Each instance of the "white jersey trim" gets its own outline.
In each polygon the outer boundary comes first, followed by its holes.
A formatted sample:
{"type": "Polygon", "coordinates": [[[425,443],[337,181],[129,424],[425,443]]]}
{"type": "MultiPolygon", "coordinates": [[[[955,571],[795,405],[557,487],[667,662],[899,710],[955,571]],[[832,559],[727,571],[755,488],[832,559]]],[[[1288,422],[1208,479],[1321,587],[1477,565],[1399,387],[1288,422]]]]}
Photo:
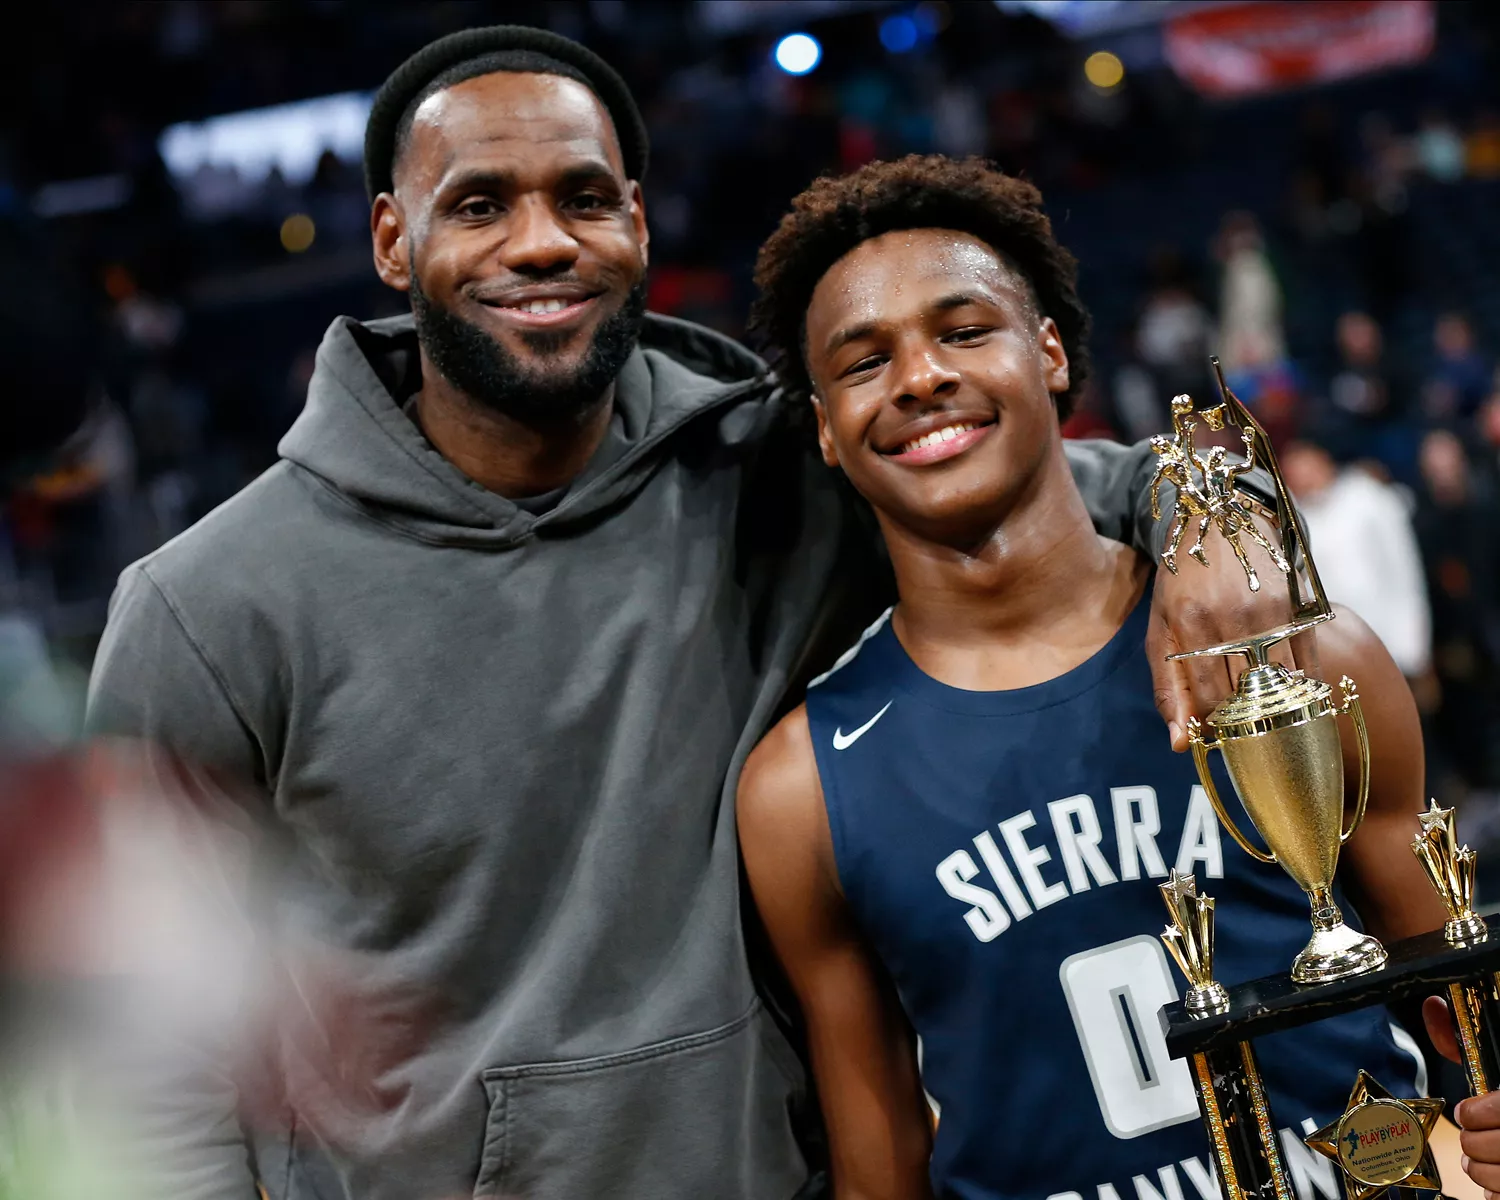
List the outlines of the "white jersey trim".
{"type": "Polygon", "coordinates": [[[852,662],[864,644],[882,628],[891,617],[894,605],[886,610],[863,632],[857,641],[838,658],[829,670],[810,681],[807,686],[811,688],[824,682],[839,670],[852,662]]]}

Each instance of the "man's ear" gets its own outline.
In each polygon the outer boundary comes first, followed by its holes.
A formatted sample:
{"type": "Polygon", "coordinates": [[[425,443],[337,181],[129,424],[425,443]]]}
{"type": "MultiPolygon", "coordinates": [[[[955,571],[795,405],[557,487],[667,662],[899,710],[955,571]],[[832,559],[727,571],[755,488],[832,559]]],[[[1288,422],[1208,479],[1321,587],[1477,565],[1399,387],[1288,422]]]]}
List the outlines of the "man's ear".
{"type": "Polygon", "coordinates": [[[374,265],[381,281],[396,290],[404,292],[411,290],[411,264],[404,212],[395,196],[387,191],[376,196],[371,213],[371,227],[374,265]]]}
{"type": "Polygon", "coordinates": [[[1054,394],[1060,394],[1068,390],[1070,383],[1069,361],[1053,318],[1047,317],[1041,320],[1038,327],[1038,349],[1042,359],[1042,367],[1048,391],[1054,394]]]}
{"type": "Polygon", "coordinates": [[[815,394],[811,399],[817,423],[817,433],[819,446],[822,457],[827,466],[836,468],[840,466],[836,450],[829,432],[828,421],[825,406],[815,394]]]}
{"type": "Polygon", "coordinates": [[[629,200],[630,216],[636,232],[641,252],[642,266],[649,266],[649,230],[646,215],[645,203],[642,189],[637,181],[631,180],[629,184],[629,200]]]}

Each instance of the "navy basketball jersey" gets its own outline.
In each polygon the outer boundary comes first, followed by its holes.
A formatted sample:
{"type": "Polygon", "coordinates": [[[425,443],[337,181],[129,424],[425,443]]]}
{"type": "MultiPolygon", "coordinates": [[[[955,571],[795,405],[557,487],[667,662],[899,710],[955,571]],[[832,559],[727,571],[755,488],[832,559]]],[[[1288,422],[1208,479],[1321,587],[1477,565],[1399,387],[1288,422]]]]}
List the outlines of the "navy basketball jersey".
{"type": "MultiPolygon", "coordinates": [[[[1197,874],[1200,891],[1216,897],[1216,978],[1231,984],[1285,970],[1310,936],[1309,903],[1281,869],[1254,861],[1221,830],[1188,755],[1174,753],[1156,708],[1144,645],[1149,604],[1144,598],[1117,634],[1091,659],[1055,680],[1017,690],[978,692],[946,687],[918,669],[883,618],[808,692],[806,704],[842,888],[860,927],[889,972],[919,1038],[923,1083],[939,1115],[930,1173],[938,1196],[978,1200],[1220,1200],[1187,1064],[1167,1057],[1157,1011],[1180,996],[1181,982],[1157,936],[1166,921],[1158,886],[1172,867],[1197,874]]],[[[1303,1147],[1301,1137],[1341,1113],[1361,1066],[1398,1094],[1414,1096],[1426,1088],[1414,1042],[1377,1007],[1256,1041],[1289,1172],[1302,1200],[1340,1195],[1332,1164],[1303,1147]]]]}

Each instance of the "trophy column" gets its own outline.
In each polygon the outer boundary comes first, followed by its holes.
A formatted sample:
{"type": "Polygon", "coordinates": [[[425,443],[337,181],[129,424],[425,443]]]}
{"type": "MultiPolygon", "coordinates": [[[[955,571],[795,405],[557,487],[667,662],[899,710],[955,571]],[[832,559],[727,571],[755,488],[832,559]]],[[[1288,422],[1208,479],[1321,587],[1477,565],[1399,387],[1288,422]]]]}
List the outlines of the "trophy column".
{"type": "MultiPolygon", "coordinates": [[[[1420,818],[1421,830],[1410,845],[1450,915],[1442,933],[1447,942],[1457,948],[1487,940],[1487,923],[1474,913],[1473,902],[1476,855],[1467,845],[1458,847],[1453,809],[1439,808],[1434,799],[1420,818]]],[[[1470,1093],[1477,1096],[1500,1086],[1500,975],[1491,973],[1472,980],[1449,983],[1447,991],[1470,1093]]]]}
{"type": "Polygon", "coordinates": [[[1195,1053],[1190,1060],[1202,1116],[1210,1135],[1217,1173],[1227,1200],[1296,1200],[1285,1172],[1251,1043],[1245,1040],[1232,1047],[1195,1053]]]}
{"type": "Polygon", "coordinates": [[[1448,988],[1449,1003],[1457,1029],[1470,1094],[1477,1096],[1500,1086],[1500,1055],[1497,1051],[1497,1035],[1500,1031],[1500,976],[1491,975],[1479,981],[1450,984],[1448,988]]]}
{"type": "MultiPolygon", "coordinates": [[[[1284,973],[1228,988],[1212,980],[1213,898],[1198,894],[1195,879],[1174,874],[1161,889],[1171,919],[1162,939],[1190,984],[1182,1001],[1165,1007],[1161,1020],[1169,1054],[1188,1060],[1225,1200],[1295,1200],[1282,1160],[1280,1141],[1251,1046],[1254,1037],[1315,1022],[1340,1013],[1438,989],[1492,988],[1500,962],[1500,941],[1482,935],[1459,947],[1438,930],[1394,944],[1386,968],[1320,984],[1300,985],[1284,973]]],[[[1344,1111],[1329,1124],[1303,1139],[1310,1148],[1333,1160],[1344,1175],[1347,1200],[1372,1200],[1390,1190],[1400,1200],[1416,1200],[1417,1191],[1439,1188],[1437,1170],[1428,1142],[1443,1107],[1442,1099],[1395,1097],[1361,1070],[1344,1111]]],[[[1481,1036],[1499,1027],[1480,1014],[1481,1036]]],[[[1454,919],[1468,919],[1473,913],[1458,911],[1454,919]]]]}
{"type": "MultiPolygon", "coordinates": [[[[1296,1200],[1284,1170],[1261,1078],[1250,1041],[1194,1052],[1189,1059],[1204,1124],[1209,1133],[1218,1176],[1228,1200],[1296,1200]]],[[[1180,876],[1175,869],[1160,888],[1171,922],[1160,936],[1190,984],[1183,1005],[1195,1018],[1221,1014],[1230,1008],[1227,990],[1212,978],[1214,930],[1214,898],[1198,894],[1194,875],[1180,876]]]]}

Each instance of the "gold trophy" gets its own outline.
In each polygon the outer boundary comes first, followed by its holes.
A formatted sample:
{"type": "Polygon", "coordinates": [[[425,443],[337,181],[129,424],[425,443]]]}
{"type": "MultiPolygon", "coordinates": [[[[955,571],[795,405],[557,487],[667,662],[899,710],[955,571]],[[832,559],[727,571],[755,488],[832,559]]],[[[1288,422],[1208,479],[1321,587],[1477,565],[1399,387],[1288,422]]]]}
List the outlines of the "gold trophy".
{"type": "Polygon", "coordinates": [[[1188,721],[1188,736],[1200,779],[1221,823],[1248,854],[1263,862],[1279,864],[1310,897],[1313,937],[1292,963],[1292,977],[1301,984],[1336,979],[1380,967],[1387,953],[1376,939],[1346,926],[1331,892],[1340,848],[1362,821],[1368,794],[1370,756],[1366,729],[1354,681],[1342,677],[1338,699],[1329,685],[1269,660],[1269,648],[1334,617],[1307,549],[1301,521],[1286,492],[1263,430],[1219,377],[1223,404],[1195,415],[1190,397],[1178,396],[1172,402],[1174,437],[1152,439],[1160,460],[1152,488],[1153,511],[1159,514],[1160,487],[1170,481],[1177,489],[1176,508],[1163,563],[1176,574],[1176,553],[1189,522],[1197,520],[1197,540],[1188,553],[1206,564],[1205,535],[1216,525],[1242,566],[1253,591],[1261,585],[1239,539],[1246,535],[1268,552],[1289,583],[1294,621],[1246,639],[1177,654],[1173,658],[1244,655],[1249,661],[1233,693],[1207,717],[1208,737],[1195,716],[1188,721]],[[1258,502],[1236,490],[1236,478],[1263,463],[1275,482],[1279,520],[1285,552],[1278,551],[1254,523],[1258,502]],[[1335,717],[1346,714],[1352,717],[1360,754],[1361,776],[1354,812],[1344,828],[1345,787],[1341,741],[1335,717]],[[1269,849],[1261,851],[1241,830],[1221,798],[1209,766],[1209,751],[1218,749],[1245,811],[1269,849]],[[1240,428],[1246,462],[1231,465],[1219,446],[1200,456],[1194,443],[1198,415],[1214,431],[1230,423],[1240,428]],[[1310,594],[1304,599],[1294,564],[1300,556],[1310,594]]]}
{"type": "Polygon", "coordinates": [[[1444,926],[1444,935],[1450,942],[1458,944],[1483,938],[1488,930],[1486,922],[1475,913],[1473,907],[1476,855],[1467,845],[1458,847],[1452,808],[1442,810],[1433,799],[1427,811],[1420,815],[1421,832],[1413,839],[1412,849],[1449,912],[1449,919],[1444,926]]]}
{"type": "MultiPolygon", "coordinates": [[[[1178,549],[1189,526],[1197,524],[1190,556],[1206,563],[1205,535],[1216,526],[1234,552],[1253,591],[1261,585],[1239,539],[1246,536],[1266,550],[1288,586],[1294,619],[1262,634],[1172,657],[1242,655],[1248,660],[1231,695],[1201,725],[1190,719],[1188,734],[1199,777],[1222,825],[1253,858],[1280,865],[1310,897],[1314,933],[1289,972],[1228,987],[1212,979],[1214,900],[1198,892],[1194,877],[1173,874],[1161,890],[1171,921],[1161,937],[1190,985],[1184,999],[1161,1010],[1167,1052],[1189,1061],[1225,1200],[1295,1200],[1251,1044],[1254,1037],[1393,1000],[1447,990],[1471,1092],[1478,1094],[1500,1084],[1500,943],[1473,909],[1475,855],[1457,842],[1452,810],[1430,806],[1411,847],[1449,912],[1445,928],[1385,946],[1345,925],[1331,894],[1339,850],[1362,821],[1371,784],[1368,736],[1355,685],[1346,677],[1333,687],[1269,660],[1269,647],[1333,618],[1267,435],[1218,374],[1222,404],[1198,414],[1186,395],[1172,401],[1173,436],[1152,439],[1160,460],[1153,484],[1153,512],[1165,482],[1176,487],[1176,504],[1163,562],[1175,574],[1178,549]],[[1267,846],[1263,851],[1245,836],[1223,802],[1208,766],[1211,749],[1219,749],[1245,812],[1267,846]],[[1351,717],[1362,775],[1346,827],[1342,744],[1335,718],[1351,717]],[[1219,446],[1201,456],[1193,439],[1200,418],[1211,430],[1238,427],[1247,460],[1231,464],[1219,446]],[[1235,481],[1260,463],[1274,483],[1274,509],[1237,487],[1235,481]],[[1280,550],[1254,524],[1259,514],[1279,525],[1280,550]]],[[[1342,1115],[1304,1141],[1339,1164],[1350,1200],[1366,1200],[1390,1188],[1409,1195],[1439,1185],[1427,1141],[1444,1102],[1432,1099],[1397,1099],[1362,1071],[1342,1115]]]]}
{"type": "MultiPolygon", "coordinates": [[[[1476,855],[1467,845],[1458,847],[1453,808],[1440,808],[1434,800],[1420,817],[1421,830],[1410,845],[1450,915],[1443,929],[1443,938],[1454,948],[1481,946],[1489,942],[1488,924],[1473,909],[1476,855]]],[[[1447,982],[1447,994],[1471,1094],[1478,1095],[1500,1086],[1500,975],[1489,973],[1447,982]]]]}
{"type": "Polygon", "coordinates": [[[1224,1011],[1228,1006],[1228,994],[1223,985],[1212,979],[1214,925],[1213,921],[1214,898],[1197,894],[1195,875],[1180,875],[1174,867],[1166,884],[1160,885],[1160,891],[1167,906],[1171,922],[1161,935],[1163,942],[1189,983],[1189,990],[1184,1002],[1188,1011],[1196,1015],[1224,1011]]]}

